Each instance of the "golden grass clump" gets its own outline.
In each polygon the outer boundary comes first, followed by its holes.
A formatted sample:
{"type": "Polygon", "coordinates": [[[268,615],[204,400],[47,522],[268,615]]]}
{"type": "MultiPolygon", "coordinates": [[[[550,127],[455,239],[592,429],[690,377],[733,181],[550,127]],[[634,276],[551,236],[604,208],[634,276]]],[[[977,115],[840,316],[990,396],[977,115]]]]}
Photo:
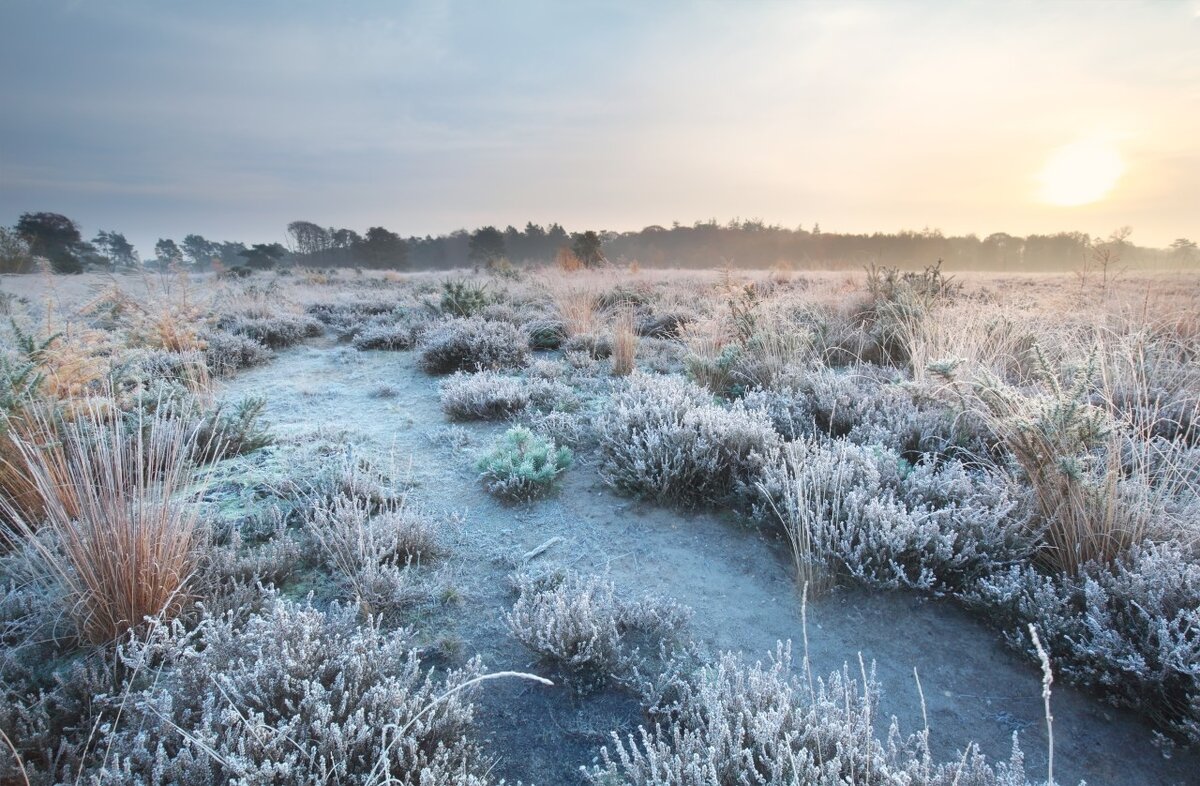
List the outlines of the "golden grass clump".
{"type": "Polygon", "coordinates": [[[555,306],[563,323],[564,331],[568,337],[592,333],[597,328],[597,313],[598,297],[593,289],[586,287],[570,287],[558,286],[551,289],[551,295],[555,306]]]}
{"type": "Polygon", "coordinates": [[[625,310],[614,320],[612,345],[613,375],[618,376],[626,376],[634,370],[639,339],[637,334],[635,320],[631,310],[625,310]]]}
{"type": "Polygon", "coordinates": [[[41,573],[64,593],[68,615],[74,622],[78,637],[89,643],[109,643],[148,619],[176,616],[189,601],[205,538],[194,503],[198,492],[192,485],[192,433],[166,413],[142,417],[130,428],[93,403],[67,421],[47,408],[30,408],[23,429],[10,434],[16,458],[42,503],[40,521],[9,498],[0,499],[0,509],[17,535],[28,543],[41,573]]]}
{"type": "Polygon", "coordinates": [[[558,249],[555,258],[555,264],[558,269],[565,273],[574,273],[583,270],[585,266],[581,259],[567,246],[563,246],[558,249]]]}

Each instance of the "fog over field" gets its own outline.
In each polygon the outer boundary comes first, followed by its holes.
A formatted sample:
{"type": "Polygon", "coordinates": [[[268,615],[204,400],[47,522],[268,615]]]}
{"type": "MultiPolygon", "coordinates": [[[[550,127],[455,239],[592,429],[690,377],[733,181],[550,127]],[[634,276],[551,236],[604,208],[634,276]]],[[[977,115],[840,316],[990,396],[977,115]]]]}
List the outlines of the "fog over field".
{"type": "Polygon", "coordinates": [[[13,2],[0,5],[0,749],[0,785],[579,786],[1179,786],[1196,783],[1200,726],[1200,6],[1193,2],[905,3],[13,2]]]}

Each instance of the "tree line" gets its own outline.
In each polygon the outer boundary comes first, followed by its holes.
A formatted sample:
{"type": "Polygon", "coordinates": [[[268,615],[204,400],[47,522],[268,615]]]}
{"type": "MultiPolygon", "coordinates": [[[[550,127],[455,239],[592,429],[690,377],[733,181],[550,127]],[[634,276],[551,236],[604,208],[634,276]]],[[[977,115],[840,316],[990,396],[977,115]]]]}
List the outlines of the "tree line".
{"type": "Polygon", "coordinates": [[[691,225],[653,226],[630,232],[595,231],[569,232],[556,222],[544,227],[529,221],[524,228],[487,226],[440,235],[404,236],[383,227],[369,227],[364,233],[300,220],[288,224],[283,242],[250,244],[211,240],[197,234],[157,240],[153,257],[144,261],[123,233],[104,229],[86,241],[78,223],[58,213],[23,213],[12,228],[0,227],[0,273],[19,273],[37,270],[41,259],[56,273],[128,269],[265,270],[281,266],[334,267],[399,270],[446,269],[495,264],[540,264],[555,261],[590,267],[609,262],[657,267],[708,268],[718,267],[767,268],[778,266],[859,268],[873,263],[899,267],[923,266],[938,258],[954,269],[1025,271],[1080,268],[1101,255],[1133,267],[1188,267],[1200,263],[1198,244],[1182,237],[1164,249],[1137,246],[1129,240],[1131,230],[1125,226],[1103,239],[1074,231],[1022,237],[1006,234],[947,236],[935,229],[865,234],[823,232],[819,226],[788,228],[755,220],[703,221],[691,225]]]}

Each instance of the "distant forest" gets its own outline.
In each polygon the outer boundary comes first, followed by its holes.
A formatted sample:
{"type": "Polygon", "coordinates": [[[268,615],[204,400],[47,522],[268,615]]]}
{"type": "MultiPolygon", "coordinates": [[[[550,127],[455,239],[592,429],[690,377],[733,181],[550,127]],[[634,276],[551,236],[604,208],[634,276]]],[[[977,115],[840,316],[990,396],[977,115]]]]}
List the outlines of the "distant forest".
{"type": "Polygon", "coordinates": [[[293,266],[405,270],[446,269],[503,264],[530,266],[555,262],[593,266],[606,263],[676,268],[736,268],[857,269],[873,264],[918,269],[941,259],[947,269],[994,271],[1074,270],[1098,259],[1138,269],[1172,269],[1200,267],[1200,253],[1195,242],[1181,237],[1165,248],[1141,247],[1130,241],[1131,230],[1124,226],[1103,239],[1076,232],[1021,237],[1007,234],[945,236],[938,230],[864,234],[825,232],[819,226],[788,228],[753,220],[652,226],[632,232],[593,231],[569,232],[556,222],[545,227],[529,222],[523,229],[488,226],[436,236],[404,236],[379,226],[362,232],[299,220],[287,225],[282,242],[251,244],[212,240],[197,234],[157,240],[152,258],[143,260],[121,232],[102,229],[88,241],[76,222],[58,213],[24,213],[13,227],[0,227],[0,273],[33,272],[45,263],[58,273],[76,273],[91,269],[168,268],[246,270],[293,266]]]}

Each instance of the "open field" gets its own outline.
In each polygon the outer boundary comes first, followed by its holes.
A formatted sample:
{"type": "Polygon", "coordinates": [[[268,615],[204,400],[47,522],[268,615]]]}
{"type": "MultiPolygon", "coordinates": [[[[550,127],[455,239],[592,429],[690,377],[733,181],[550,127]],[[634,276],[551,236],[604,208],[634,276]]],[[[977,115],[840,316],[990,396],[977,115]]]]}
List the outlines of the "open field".
{"type": "Polygon", "coordinates": [[[1108,283],[1066,275],[656,270],[614,267],[407,274],[295,269],[231,278],[192,274],[1,276],[4,371],[0,485],[0,783],[557,784],[1030,784],[1155,784],[1194,783],[1200,734],[1200,274],[1130,274],[1108,283]]]}

